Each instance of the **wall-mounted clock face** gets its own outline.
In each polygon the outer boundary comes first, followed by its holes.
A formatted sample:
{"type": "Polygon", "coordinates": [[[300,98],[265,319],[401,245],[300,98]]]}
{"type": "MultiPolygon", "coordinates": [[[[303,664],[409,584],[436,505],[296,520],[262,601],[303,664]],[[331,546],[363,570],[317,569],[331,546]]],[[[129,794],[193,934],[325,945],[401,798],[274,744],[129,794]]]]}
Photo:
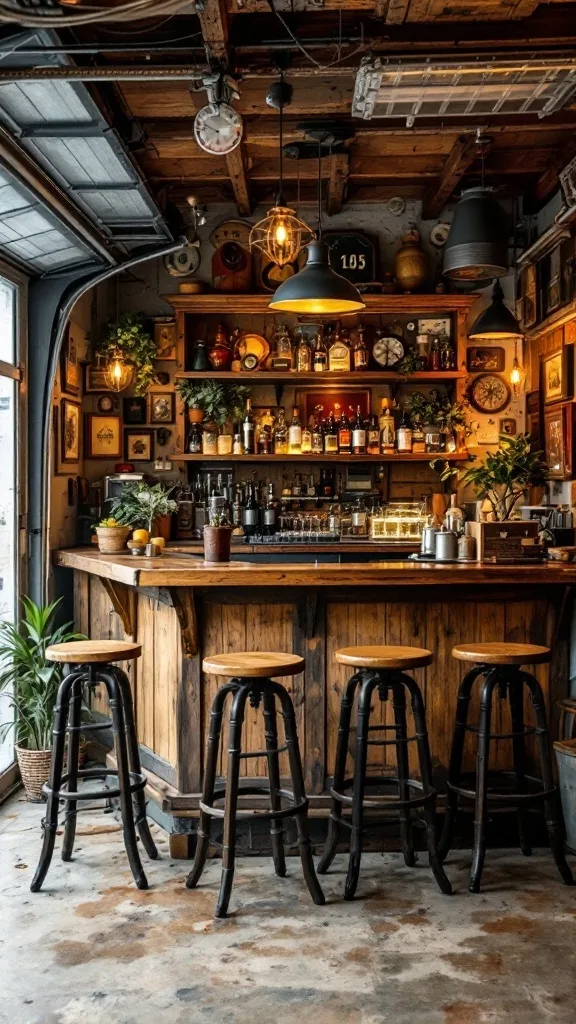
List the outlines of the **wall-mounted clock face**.
{"type": "Polygon", "coordinates": [[[243,130],[243,124],[241,116],[233,107],[226,103],[210,103],[197,112],[194,122],[194,132],[195,138],[200,147],[209,153],[217,155],[224,155],[232,151],[241,141],[243,130]]]}
{"type": "Polygon", "coordinates": [[[472,382],[469,388],[469,399],[472,405],[481,413],[498,413],[508,405],[511,399],[511,390],[506,380],[499,375],[487,373],[479,376],[472,382]]]}
{"type": "Polygon", "coordinates": [[[404,347],[402,343],[398,338],[391,336],[384,336],[376,339],[373,346],[372,353],[375,360],[381,367],[392,368],[404,355],[404,347]]]}

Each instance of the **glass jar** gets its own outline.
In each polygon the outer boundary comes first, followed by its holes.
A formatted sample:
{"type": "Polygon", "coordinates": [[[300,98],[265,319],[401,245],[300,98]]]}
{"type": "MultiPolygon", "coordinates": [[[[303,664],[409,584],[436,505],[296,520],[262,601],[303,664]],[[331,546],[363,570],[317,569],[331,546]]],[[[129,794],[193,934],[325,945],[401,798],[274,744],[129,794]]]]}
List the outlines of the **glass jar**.
{"type": "Polygon", "coordinates": [[[205,426],[202,433],[202,454],[207,455],[218,455],[218,432],[216,427],[212,425],[208,426],[205,426]]]}
{"type": "Polygon", "coordinates": [[[424,429],[426,452],[431,453],[442,452],[442,436],[438,427],[434,425],[425,425],[424,429]]]}
{"type": "Polygon", "coordinates": [[[223,433],[218,435],[217,440],[217,455],[228,455],[232,453],[233,439],[232,435],[228,433],[223,433]]]}

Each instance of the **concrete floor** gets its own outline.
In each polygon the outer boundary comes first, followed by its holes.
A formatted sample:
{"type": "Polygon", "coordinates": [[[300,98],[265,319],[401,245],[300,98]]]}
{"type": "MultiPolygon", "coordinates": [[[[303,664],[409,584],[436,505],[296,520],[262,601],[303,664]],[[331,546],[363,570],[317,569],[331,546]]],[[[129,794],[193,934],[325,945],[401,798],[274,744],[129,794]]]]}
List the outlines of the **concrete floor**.
{"type": "Polygon", "coordinates": [[[352,905],[341,900],[345,857],[339,857],[323,883],[329,903],[317,909],[308,900],[296,858],[289,858],[289,877],[281,881],[274,876],[270,858],[240,860],[228,920],[216,922],[212,919],[220,862],[210,861],[200,889],[191,893],[183,884],[188,863],[170,860],[165,835],[154,829],[162,859],[145,865],[152,889],[141,893],[132,886],[118,827],[110,816],[92,810],[81,815],[75,861],[66,865],[55,857],[42,894],[33,895],[28,891],[40,846],[39,822],[44,809],[16,797],[0,808],[0,1020],[9,1024],[141,1024],[146,1021],[176,1024],[488,1024],[572,1024],[576,1019],[576,889],[563,887],[545,850],[526,860],[514,851],[488,854],[484,893],[472,897],[466,890],[469,856],[452,854],[446,866],[457,894],[447,898],[438,892],[422,855],[416,868],[406,869],[398,856],[370,854],[364,858],[358,898],[352,905]]]}

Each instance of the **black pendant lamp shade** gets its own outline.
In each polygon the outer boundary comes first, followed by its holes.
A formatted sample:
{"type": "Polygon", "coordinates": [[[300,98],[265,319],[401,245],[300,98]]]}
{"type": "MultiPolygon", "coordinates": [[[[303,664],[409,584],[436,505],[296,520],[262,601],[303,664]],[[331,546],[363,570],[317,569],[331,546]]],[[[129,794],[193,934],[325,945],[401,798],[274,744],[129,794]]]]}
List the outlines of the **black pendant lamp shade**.
{"type": "Polygon", "coordinates": [[[470,340],[503,340],[513,338],[523,338],[523,333],[515,317],[509,308],[505,305],[503,292],[498,279],[494,285],[491,304],[478,317],[468,335],[470,340]]]}
{"type": "Polygon", "coordinates": [[[308,257],[306,265],[300,272],[286,280],[276,291],[270,304],[270,308],[281,311],[316,314],[332,314],[353,312],[365,307],[362,297],[354,285],[331,268],[329,261],[329,246],[324,242],[317,240],[308,244],[308,257]]]}
{"type": "Polygon", "coordinates": [[[456,207],[445,248],[443,273],[448,279],[476,282],[502,276],[508,271],[508,253],[509,219],[505,211],[486,187],[476,187],[464,191],[456,207]]]}

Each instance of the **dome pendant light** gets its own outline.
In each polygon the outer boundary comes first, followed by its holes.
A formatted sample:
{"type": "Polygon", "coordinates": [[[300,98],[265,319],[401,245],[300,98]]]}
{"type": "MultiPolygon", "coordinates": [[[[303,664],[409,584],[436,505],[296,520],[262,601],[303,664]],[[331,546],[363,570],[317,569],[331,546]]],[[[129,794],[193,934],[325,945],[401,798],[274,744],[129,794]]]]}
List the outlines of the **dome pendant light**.
{"type": "Polygon", "coordinates": [[[250,248],[258,248],[269,261],[281,267],[295,261],[299,253],[315,236],[312,230],[296,216],[295,210],[287,206],[283,194],[283,107],[291,102],[292,88],[284,82],[283,72],[281,72],[280,79],[269,91],[266,97],[267,103],[279,110],[280,124],[280,151],[279,156],[280,164],[279,187],[274,206],[268,210],[267,215],[251,229],[249,240],[250,248]]]}
{"type": "Polygon", "coordinates": [[[504,294],[499,281],[496,280],[493,288],[491,304],[477,318],[468,335],[470,341],[499,341],[523,338],[523,333],[513,313],[504,303],[504,294]]]}
{"type": "Polygon", "coordinates": [[[331,268],[329,260],[329,246],[321,239],[322,195],[322,141],[327,142],[327,137],[322,138],[318,135],[318,239],[308,244],[308,258],[305,267],[298,273],[284,282],[276,291],[268,307],[283,312],[339,315],[353,312],[365,308],[365,304],[360,293],[354,285],[331,268]]]}

